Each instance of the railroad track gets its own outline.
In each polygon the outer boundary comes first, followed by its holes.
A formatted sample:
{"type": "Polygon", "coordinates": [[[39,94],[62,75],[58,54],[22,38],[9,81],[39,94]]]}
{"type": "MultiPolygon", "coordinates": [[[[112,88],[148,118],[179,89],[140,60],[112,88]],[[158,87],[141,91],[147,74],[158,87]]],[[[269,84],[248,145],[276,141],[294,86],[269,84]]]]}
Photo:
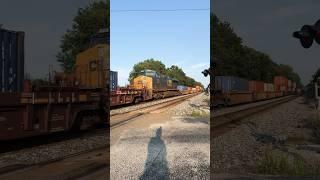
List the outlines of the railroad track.
{"type": "Polygon", "coordinates": [[[92,174],[96,173],[100,171],[104,172],[103,176],[99,178],[104,179],[108,175],[109,161],[109,152],[107,146],[103,146],[85,151],[50,160],[44,161],[40,163],[29,165],[24,165],[16,164],[0,168],[0,179],[14,179],[27,178],[36,179],[40,177],[43,179],[59,179],[63,180],[84,179],[91,179],[92,174]]]}
{"type": "Polygon", "coordinates": [[[243,119],[256,114],[256,113],[260,112],[276,107],[276,106],[287,102],[297,98],[297,96],[288,96],[276,99],[269,100],[264,102],[259,102],[247,105],[245,105],[237,107],[229,108],[226,110],[222,109],[217,111],[217,113],[213,113],[213,115],[210,127],[210,138],[214,138],[219,136],[229,131],[236,126],[240,124],[243,119]]]}
{"type": "MultiPolygon", "coordinates": [[[[77,163],[75,166],[79,167],[64,173],[57,178],[62,179],[76,179],[81,178],[86,179],[87,176],[90,180],[92,174],[98,172],[102,170],[106,170],[105,173],[109,167],[108,161],[109,155],[109,150],[107,146],[95,148],[89,150],[83,151],[69,155],[45,161],[43,161],[40,163],[28,165],[18,164],[9,165],[4,167],[0,167],[0,179],[8,177],[17,177],[17,175],[26,176],[23,174],[27,174],[32,176],[36,173],[43,173],[51,170],[55,167],[70,167],[70,161],[76,161],[77,163]],[[93,154],[106,154],[105,156],[101,157],[99,162],[91,162],[85,161],[93,154]],[[81,160],[83,156],[85,160],[83,160],[81,160]]],[[[180,98],[167,101],[163,103],[141,108],[139,110],[135,110],[131,111],[121,114],[112,115],[110,120],[113,118],[119,118],[122,120],[115,122],[111,122],[110,129],[112,129],[126,124],[131,121],[135,118],[151,112],[160,110],[180,103],[188,99],[197,95],[198,94],[192,94],[180,98]]],[[[106,133],[106,129],[96,130],[94,133],[89,133],[85,136],[92,134],[102,133],[106,133]]]]}
{"type": "Polygon", "coordinates": [[[136,118],[146,114],[150,113],[154,111],[158,111],[165,108],[176,105],[188,99],[197,95],[199,94],[190,94],[192,95],[188,95],[175,99],[174,99],[158,104],[145,107],[143,107],[137,110],[134,110],[122,113],[118,113],[113,115],[110,115],[110,128],[111,130],[115,128],[119,127],[128,123],[136,118]]]}
{"type": "Polygon", "coordinates": [[[139,109],[143,109],[160,104],[166,103],[167,102],[174,101],[174,100],[186,97],[192,97],[197,95],[200,93],[194,93],[196,94],[191,94],[179,96],[167,98],[158,100],[142,102],[137,104],[129,105],[119,108],[110,110],[113,111],[117,111],[122,108],[129,108],[133,110],[125,110],[122,112],[110,112],[110,117],[121,114],[128,113],[135,111],[137,111],[139,109]],[[150,105],[147,105],[151,103],[155,103],[150,105]],[[163,101],[165,102],[162,102],[163,101]]]}
{"type": "Polygon", "coordinates": [[[57,143],[73,139],[87,137],[95,135],[99,135],[105,133],[106,133],[109,128],[109,127],[105,126],[93,130],[87,131],[79,131],[75,132],[73,131],[59,132],[51,134],[39,136],[31,137],[15,140],[0,142],[0,154],[17,151],[24,149],[31,148],[43,145],[48,145],[53,143],[57,143]]]}

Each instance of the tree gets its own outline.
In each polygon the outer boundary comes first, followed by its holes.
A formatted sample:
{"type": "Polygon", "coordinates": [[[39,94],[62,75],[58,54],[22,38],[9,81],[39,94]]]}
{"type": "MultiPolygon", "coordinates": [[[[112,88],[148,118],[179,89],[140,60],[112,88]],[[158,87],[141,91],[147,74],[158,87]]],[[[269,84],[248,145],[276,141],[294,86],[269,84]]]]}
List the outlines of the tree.
{"type": "Polygon", "coordinates": [[[108,29],[110,24],[109,19],[109,8],[110,6],[109,1],[95,1],[84,8],[79,8],[77,16],[73,20],[72,30],[67,30],[66,34],[62,38],[60,48],[60,50],[57,55],[57,60],[63,68],[65,72],[72,72],[74,69],[76,55],[85,49],[91,37],[99,32],[100,29],[108,29]]]}
{"type": "Polygon", "coordinates": [[[292,68],[288,65],[278,64],[273,61],[267,54],[246,46],[242,44],[242,40],[234,31],[231,26],[229,22],[221,22],[218,17],[211,13],[211,55],[215,57],[210,59],[212,60],[216,59],[220,60],[216,62],[215,75],[234,76],[245,78],[249,80],[258,80],[266,82],[272,83],[274,76],[279,75],[284,76],[293,81],[297,83],[298,86],[302,86],[300,78],[298,74],[294,72],[292,68]]]}
{"type": "Polygon", "coordinates": [[[180,68],[177,66],[173,65],[169,68],[167,68],[166,73],[168,76],[174,78],[179,81],[180,84],[185,85],[186,83],[186,75],[181,68],[180,68]]]}

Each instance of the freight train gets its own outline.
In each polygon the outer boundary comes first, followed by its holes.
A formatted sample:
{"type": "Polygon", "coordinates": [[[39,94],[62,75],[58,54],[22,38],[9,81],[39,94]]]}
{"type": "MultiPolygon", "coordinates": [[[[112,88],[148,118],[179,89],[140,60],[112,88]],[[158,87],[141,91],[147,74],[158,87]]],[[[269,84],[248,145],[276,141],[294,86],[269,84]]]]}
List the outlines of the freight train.
{"type": "Polygon", "coordinates": [[[24,88],[20,87],[23,82],[24,46],[23,41],[24,33],[9,31],[1,29],[0,38],[1,51],[4,55],[0,56],[2,61],[5,67],[0,66],[1,75],[0,111],[0,141],[9,140],[33,136],[49,134],[55,132],[64,131],[68,131],[72,129],[88,129],[100,124],[108,122],[108,114],[109,102],[107,99],[109,92],[109,68],[109,32],[104,29],[90,39],[86,49],[77,55],[75,71],[69,74],[61,73],[56,73],[54,81],[45,86],[35,87],[25,82],[24,88]],[[9,71],[4,69],[9,67],[9,71]]]}
{"type": "Polygon", "coordinates": [[[213,107],[224,106],[228,106],[259,101],[280,97],[292,94],[296,94],[299,90],[296,85],[296,82],[293,82],[285,77],[281,76],[274,76],[274,83],[266,83],[262,81],[247,80],[243,78],[232,76],[215,76],[215,82],[213,98],[213,107]]]}
{"type": "MultiPolygon", "coordinates": [[[[165,98],[182,95],[194,93],[202,92],[202,87],[198,86],[194,87],[189,87],[181,85],[177,85],[180,83],[175,79],[161,74],[153,70],[145,69],[140,72],[137,77],[134,78],[129,86],[125,88],[116,88],[112,85],[112,90],[110,93],[110,100],[111,106],[117,106],[126,104],[137,103],[143,101],[153,100],[165,98]]],[[[111,84],[118,84],[115,80],[117,81],[116,72],[111,71],[112,77],[111,84]]]]}

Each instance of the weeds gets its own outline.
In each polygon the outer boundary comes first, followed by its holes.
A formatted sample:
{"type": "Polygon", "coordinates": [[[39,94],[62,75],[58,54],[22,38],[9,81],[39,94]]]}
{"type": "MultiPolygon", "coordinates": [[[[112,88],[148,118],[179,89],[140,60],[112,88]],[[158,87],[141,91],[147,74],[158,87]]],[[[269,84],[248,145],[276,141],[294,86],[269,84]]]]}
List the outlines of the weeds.
{"type": "Polygon", "coordinates": [[[288,161],[288,157],[283,155],[277,155],[273,152],[275,151],[267,151],[264,155],[263,159],[262,160],[258,162],[258,172],[264,174],[273,174],[271,175],[280,174],[286,174],[286,172],[288,169],[289,165],[288,161]],[[278,157],[279,156],[281,157],[278,157]]]}
{"type": "Polygon", "coordinates": [[[207,117],[210,115],[208,113],[201,111],[197,111],[193,110],[190,115],[193,117],[207,117]]]}
{"type": "Polygon", "coordinates": [[[318,112],[317,112],[316,116],[312,122],[312,127],[314,136],[318,142],[319,140],[320,142],[320,118],[318,112]]]}
{"type": "Polygon", "coordinates": [[[258,172],[263,174],[280,175],[304,175],[308,174],[305,162],[302,157],[300,157],[296,155],[292,157],[293,159],[291,163],[289,160],[289,155],[281,154],[282,153],[277,153],[274,151],[267,151],[264,156],[262,160],[258,162],[258,172]]]}

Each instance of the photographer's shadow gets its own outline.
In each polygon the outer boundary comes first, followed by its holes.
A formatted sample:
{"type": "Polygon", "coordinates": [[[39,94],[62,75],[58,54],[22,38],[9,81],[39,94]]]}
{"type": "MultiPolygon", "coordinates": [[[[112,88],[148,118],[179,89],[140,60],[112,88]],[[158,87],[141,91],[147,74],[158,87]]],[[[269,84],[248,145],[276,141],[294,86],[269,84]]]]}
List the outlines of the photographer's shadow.
{"type": "Polygon", "coordinates": [[[166,147],[163,140],[161,139],[162,133],[162,127],[161,127],[156,130],[156,136],[151,138],[148,145],[148,153],[147,158],[145,163],[145,167],[143,175],[141,175],[139,179],[142,180],[156,179],[167,180],[169,179],[169,170],[166,158],[166,147]]]}

